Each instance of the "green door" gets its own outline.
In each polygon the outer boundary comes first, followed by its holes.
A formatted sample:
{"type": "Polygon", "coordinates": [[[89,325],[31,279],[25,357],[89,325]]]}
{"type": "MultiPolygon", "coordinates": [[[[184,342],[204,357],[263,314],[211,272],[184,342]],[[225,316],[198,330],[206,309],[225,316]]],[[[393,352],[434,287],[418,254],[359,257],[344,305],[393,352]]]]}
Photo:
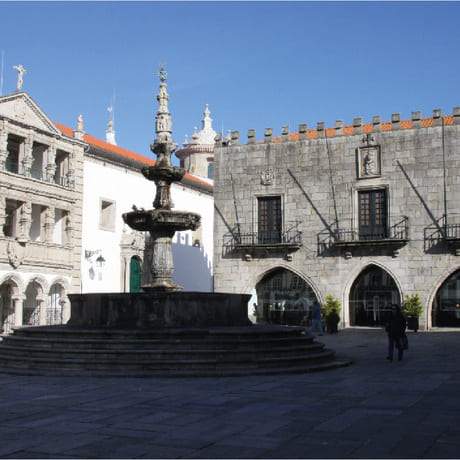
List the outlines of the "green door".
{"type": "Polygon", "coordinates": [[[135,257],[131,257],[130,264],[130,292],[140,292],[141,290],[141,269],[140,262],[139,258],[135,257]]]}

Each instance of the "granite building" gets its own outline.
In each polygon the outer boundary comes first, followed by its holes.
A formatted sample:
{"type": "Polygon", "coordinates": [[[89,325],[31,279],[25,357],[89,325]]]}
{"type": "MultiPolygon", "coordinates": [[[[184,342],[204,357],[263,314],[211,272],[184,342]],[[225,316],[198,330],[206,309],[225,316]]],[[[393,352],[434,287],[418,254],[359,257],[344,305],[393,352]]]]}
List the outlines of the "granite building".
{"type": "Polygon", "coordinates": [[[402,120],[396,112],[388,123],[375,116],[369,124],[356,117],[350,126],[338,120],[332,129],[319,122],[315,130],[301,124],[295,134],[284,127],[280,137],[273,137],[271,128],[264,131],[264,141],[257,141],[254,130],[249,130],[247,142],[241,143],[238,132],[233,132],[230,141],[217,138],[214,153],[215,176],[214,279],[216,291],[252,293],[254,298],[248,311],[260,320],[296,324],[303,320],[314,300],[322,302],[328,293],[342,302],[341,326],[379,326],[392,303],[400,303],[410,294],[419,294],[425,308],[420,321],[422,328],[460,326],[460,110],[455,107],[452,115],[444,116],[440,110],[434,110],[431,117],[422,118],[420,112],[413,112],[410,120],[402,120]]]}

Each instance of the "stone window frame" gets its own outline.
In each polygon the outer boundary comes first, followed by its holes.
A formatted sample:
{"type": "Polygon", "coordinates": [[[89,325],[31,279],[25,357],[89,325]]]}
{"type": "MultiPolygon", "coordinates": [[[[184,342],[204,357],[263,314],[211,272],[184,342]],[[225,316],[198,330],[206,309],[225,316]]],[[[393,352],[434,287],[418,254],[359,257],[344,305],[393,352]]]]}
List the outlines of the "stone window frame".
{"type": "Polygon", "coordinates": [[[99,200],[99,229],[105,231],[116,232],[116,201],[108,198],[100,197],[99,200]],[[109,225],[104,225],[102,216],[103,212],[103,203],[110,203],[111,208],[113,206],[111,213],[111,217],[110,220],[109,225]]]}
{"type": "Polygon", "coordinates": [[[286,193],[273,191],[269,193],[258,193],[254,194],[253,198],[252,209],[252,228],[250,228],[252,233],[258,233],[258,198],[269,197],[281,197],[281,217],[282,221],[281,230],[283,232],[285,231],[286,217],[285,213],[286,205],[285,207],[286,201],[286,193]]]}
{"type": "Polygon", "coordinates": [[[381,182],[372,184],[370,183],[363,183],[361,180],[359,183],[352,186],[351,191],[351,207],[352,211],[351,216],[351,227],[353,231],[359,232],[359,192],[364,191],[381,190],[385,190],[386,194],[387,208],[386,216],[387,222],[387,226],[390,227],[391,205],[390,184],[381,182]]]}

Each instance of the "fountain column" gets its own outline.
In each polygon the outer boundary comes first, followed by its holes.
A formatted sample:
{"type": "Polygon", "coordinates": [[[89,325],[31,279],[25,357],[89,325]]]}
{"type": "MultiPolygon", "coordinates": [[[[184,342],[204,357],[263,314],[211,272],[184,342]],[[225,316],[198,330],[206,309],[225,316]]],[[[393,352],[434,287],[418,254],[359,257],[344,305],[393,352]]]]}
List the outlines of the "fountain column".
{"type": "Polygon", "coordinates": [[[160,80],[159,91],[157,97],[158,107],[155,119],[155,130],[156,136],[154,142],[150,147],[152,152],[156,154],[157,160],[154,166],[142,168],[143,175],[149,180],[154,182],[156,186],[156,193],[153,205],[154,209],[149,211],[139,210],[133,205],[134,211],[123,215],[125,221],[133,230],[148,231],[150,235],[151,253],[150,269],[151,281],[142,287],[144,291],[155,290],[165,290],[169,291],[182,289],[172,279],[174,272],[174,267],[172,253],[172,239],[176,231],[194,230],[200,226],[200,216],[193,213],[177,211],[172,211],[173,205],[171,198],[171,184],[180,181],[185,174],[185,170],[171,165],[171,155],[176,147],[172,139],[172,120],[168,105],[169,96],[167,90],[167,76],[164,68],[160,68],[159,76],[160,80]]]}

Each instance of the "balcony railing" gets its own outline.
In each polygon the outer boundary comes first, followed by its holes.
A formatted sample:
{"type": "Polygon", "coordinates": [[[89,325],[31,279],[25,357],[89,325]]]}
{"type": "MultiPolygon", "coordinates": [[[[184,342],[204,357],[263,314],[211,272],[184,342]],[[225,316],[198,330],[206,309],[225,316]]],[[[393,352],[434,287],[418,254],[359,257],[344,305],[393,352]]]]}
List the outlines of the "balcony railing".
{"type": "MultiPolygon", "coordinates": [[[[47,176],[44,171],[31,171],[30,178],[44,182],[55,184],[65,187],[69,188],[73,186],[69,177],[67,176],[58,176],[51,179],[51,180],[47,179],[47,176]]],[[[11,165],[6,164],[4,171],[24,177],[28,177],[21,171],[19,171],[11,165]]]]}
{"type": "Polygon", "coordinates": [[[449,246],[455,249],[456,253],[460,252],[460,213],[449,213],[447,217],[444,215],[435,222],[435,224],[429,226],[424,229],[424,243],[426,251],[432,250],[436,247],[440,248],[437,250],[442,250],[439,243],[445,243],[449,246]]]}
{"type": "Polygon", "coordinates": [[[301,247],[302,243],[302,233],[298,228],[301,222],[298,221],[294,222],[287,222],[282,230],[256,231],[251,230],[256,226],[252,224],[247,225],[243,224],[236,225],[231,231],[224,235],[223,240],[224,253],[227,254],[242,249],[260,248],[265,249],[297,249],[301,247]]]}
{"type": "Polygon", "coordinates": [[[318,235],[318,247],[320,253],[332,247],[348,246],[381,245],[398,245],[405,244],[409,239],[409,221],[407,215],[395,218],[390,218],[390,225],[374,232],[366,232],[351,228],[338,228],[320,232],[318,235]]]}

